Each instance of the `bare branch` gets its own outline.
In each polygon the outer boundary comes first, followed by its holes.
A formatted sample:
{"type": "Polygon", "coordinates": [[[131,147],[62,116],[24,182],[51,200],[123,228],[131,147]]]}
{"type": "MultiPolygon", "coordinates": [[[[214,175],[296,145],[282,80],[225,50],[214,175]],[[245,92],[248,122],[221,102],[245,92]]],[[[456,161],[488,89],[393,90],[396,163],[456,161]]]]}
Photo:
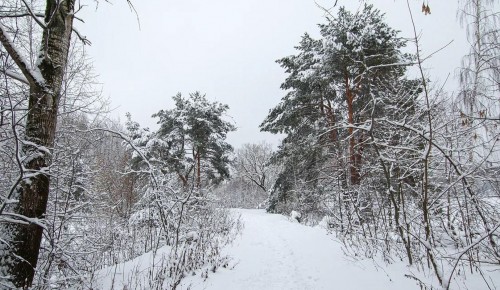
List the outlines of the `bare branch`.
{"type": "Polygon", "coordinates": [[[27,1],[23,0],[22,1],[27,9],[29,14],[42,29],[46,29],[46,27],[45,25],[37,16],[32,10],[26,2],[27,1]]]}
{"type": "Polygon", "coordinates": [[[21,75],[13,71],[7,70],[2,72],[9,77],[13,79],[23,83],[29,85],[29,82],[24,75],[21,75]]]}
{"type": "Polygon", "coordinates": [[[91,45],[91,41],[87,39],[87,37],[80,34],[80,33],[77,29],[73,27],[73,31],[77,36],[83,43],[85,45],[91,45]]]}

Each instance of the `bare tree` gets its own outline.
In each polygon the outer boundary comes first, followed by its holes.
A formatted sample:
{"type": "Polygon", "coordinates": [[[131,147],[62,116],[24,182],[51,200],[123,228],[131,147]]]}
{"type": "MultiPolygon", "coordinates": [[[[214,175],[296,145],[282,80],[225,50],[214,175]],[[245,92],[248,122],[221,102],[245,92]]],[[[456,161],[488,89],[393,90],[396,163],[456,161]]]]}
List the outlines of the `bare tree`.
{"type": "Polygon", "coordinates": [[[263,142],[258,144],[252,144],[248,143],[243,145],[236,152],[236,160],[235,167],[237,171],[237,175],[245,179],[246,181],[255,185],[265,193],[267,193],[274,183],[277,176],[277,171],[276,166],[270,163],[273,152],[271,144],[263,142]]]}

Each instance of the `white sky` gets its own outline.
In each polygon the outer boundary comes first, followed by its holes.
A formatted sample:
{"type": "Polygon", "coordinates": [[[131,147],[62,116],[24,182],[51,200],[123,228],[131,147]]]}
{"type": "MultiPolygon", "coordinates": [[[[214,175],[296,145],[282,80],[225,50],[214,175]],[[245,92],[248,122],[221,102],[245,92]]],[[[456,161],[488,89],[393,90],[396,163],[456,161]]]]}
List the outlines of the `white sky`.
{"type": "MultiPolygon", "coordinates": [[[[85,23],[76,23],[78,30],[92,41],[92,46],[87,48],[101,82],[104,86],[104,96],[109,97],[115,110],[113,114],[123,121],[126,112],[131,112],[133,119],[144,127],[157,128],[156,121],[150,116],[161,109],[171,109],[173,104],[170,98],[178,92],[185,94],[196,91],[206,93],[208,98],[230,105],[229,113],[239,130],[229,135],[228,141],[236,148],[244,143],[266,141],[277,145],[279,138],[259,131],[258,127],[272,107],[276,105],[284,94],[279,87],[286,76],[275,60],[294,53],[294,49],[304,32],[318,37],[317,23],[324,23],[324,12],[318,8],[313,0],[147,0],[133,0],[140,22],[140,28],[135,15],[130,11],[125,0],[113,0],[113,5],[100,0],[98,10],[93,6],[86,7],[78,16],[84,19],[85,23]]],[[[423,0],[410,0],[425,55],[435,51],[450,41],[455,41],[442,52],[432,57],[426,65],[433,76],[443,81],[449,72],[453,75],[467,49],[464,32],[456,20],[457,0],[430,0],[431,15],[424,16],[420,11],[423,0]]],[[[402,31],[404,37],[412,37],[411,24],[405,0],[374,0],[368,1],[386,13],[388,23],[394,28],[402,31]]],[[[355,0],[338,0],[338,5],[345,5],[354,11],[360,6],[360,2],[355,0]]],[[[318,2],[326,7],[332,6],[335,0],[318,2]]]]}

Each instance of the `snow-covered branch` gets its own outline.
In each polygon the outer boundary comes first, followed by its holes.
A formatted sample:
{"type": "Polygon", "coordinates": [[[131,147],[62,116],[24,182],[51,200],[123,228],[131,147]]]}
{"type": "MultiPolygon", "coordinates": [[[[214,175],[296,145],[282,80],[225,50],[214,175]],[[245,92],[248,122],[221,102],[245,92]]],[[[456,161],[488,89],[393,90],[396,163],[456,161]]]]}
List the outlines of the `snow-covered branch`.
{"type": "Polygon", "coordinates": [[[5,49],[9,55],[14,61],[30,85],[37,86],[41,88],[45,88],[46,83],[41,74],[38,68],[30,68],[29,63],[24,58],[21,53],[15,46],[9,35],[8,34],[7,29],[0,21],[0,41],[5,49]]]}

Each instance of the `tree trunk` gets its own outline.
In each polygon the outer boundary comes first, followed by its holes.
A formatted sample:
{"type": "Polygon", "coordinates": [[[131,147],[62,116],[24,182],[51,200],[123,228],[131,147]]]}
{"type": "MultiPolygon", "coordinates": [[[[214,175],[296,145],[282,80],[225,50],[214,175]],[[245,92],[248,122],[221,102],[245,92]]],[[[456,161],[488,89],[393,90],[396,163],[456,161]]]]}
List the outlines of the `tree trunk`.
{"type": "MultiPolygon", "coordinates": [[[[328,124],[330,128],[330,134],[329,134],[332,145],[336,144],[337,142],[337,129],[335,128],[336,122],[336,120],[330,100],[327,100],[326,111],[326,116],[328,124]]],[[[324,111],[323,107],[325,107],[326,106],[322,105],[322,111],[324,111]]]]}
{"type": "Polygon", "coordinates": [[[183,176],[181,173],[177,172],[178,175],[182,182],[184,188],[187,188],[188,186],[188,181],[187,177],[183,176]]]}
{"type": "Polygon", "coordinates": [[[201,186],[201,156],[200,149],[198,148],[196,157],[197,163],[197,188],[200,188],[201,186]]]}
{"type": "MultiPolygon", "coordinates": [[[[26,125],[26,136],[27,142],[22,151],[26,154],[26,172],[33,175],[24,180],[18,190],[18,203],[12,208],[7,208],[5,214],[15,217],[19,222],[6,224],[0,229],[2,233],[9,233],[9,244],[1,243],[0,248],[0,275],[9,277],[8,282],[16,287],[26,289],[32,285],[42,238],[43,229],[42,225],[49,195],[49,187],[50,183],[49,170],[51,159],[51,151],[55,137],[58,107],[63,76],[67,61],[73,22],[74,0],[65,1],[47,0],[45,15],[45,22],[47,26],[43,33],[38,68],[42,78],[31,71],[22,69],[21,65],[25,62],[21,59],[16,60],[16,64],[20,67],[30,84],[29,104],[26,125]]],[[[8,46],[3,40],[4,47],[8,46]]]]}
{"type": "Polygon", "coordinates": [[[348,125],[349,125],[348,129],[349,137],[349,158],[350,162],[349,166],[351,185],[356,185],[360,183],[360,179],[359,166],[358,161],[360,161],[360,157],[357,157],[358,153],[355,149],[356,143],[353,126],[354,124],[354,111],[353,106],[354,94],[350,88],[349,79],[346,73],[345,80],[346,92],[346,96],[348,112],[348,125]]]}

